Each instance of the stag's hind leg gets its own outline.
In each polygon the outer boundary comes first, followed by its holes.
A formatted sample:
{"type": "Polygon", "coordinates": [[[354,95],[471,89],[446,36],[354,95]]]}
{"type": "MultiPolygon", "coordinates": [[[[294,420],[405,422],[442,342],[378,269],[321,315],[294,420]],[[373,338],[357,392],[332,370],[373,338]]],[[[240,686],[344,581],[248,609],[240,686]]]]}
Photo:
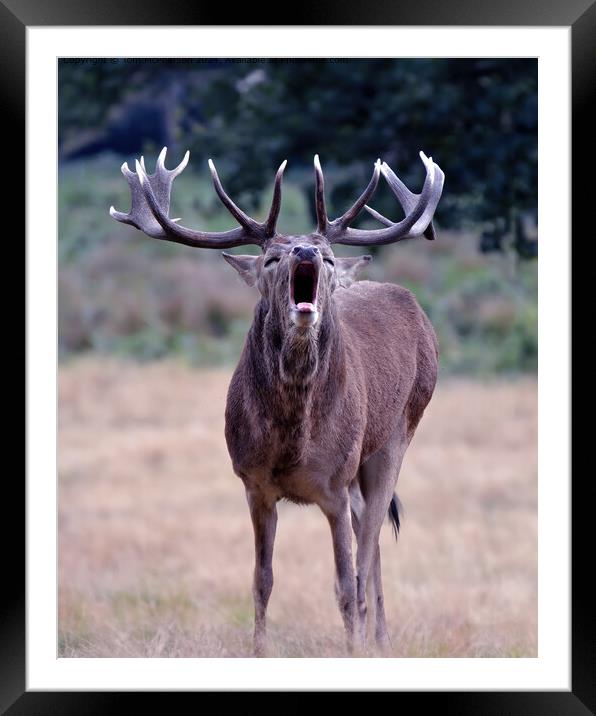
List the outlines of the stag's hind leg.
{"type": "MultiPolygon", "coordinates": [[[[377,542],[366,587],[366,605],[361,600],[358,604],[359,634],[361,642],[365,644],[368,625],[374,620],[375,639],[377,643],[384,651],[388,651],[390,644],[386,624],[381,573],[381,566],[380,549],[377,542]],[[370,610],[372,606],[372,615],[370,610]]],[[[357,544],[360,545],[362,540],[361,521],[365,505],[360,486],[360,470],[349,489],[353,529],[356,536],[357,544]]]]}
{"type": "Polygon", "coordinates": [[[378,647],[384,652],[389,652],[391,646],[387,628],[384,606],[384,600],[382,582],[381,565],[380,548],[377,542],[370,580],[373,586],[371,591],[374,606],[375,622],[375,640],[378,647]]]}
{"type": "Polygon", "coordinates": [[[389,645],[384,609],[379,542],[380,530],[387,515],[408,441],[401,433],[397,431],[384,447],[371,456],[361,467],[359,473],[359,484],[364,503],[357,533],[358,548],[356,560],[357,606],[362,631],[365,627],[367,609],[366,596],[367,583],[371,582],[371,595],[374,601],[375,623],[375,636],[377,644],[385,650],[389,645]]]}

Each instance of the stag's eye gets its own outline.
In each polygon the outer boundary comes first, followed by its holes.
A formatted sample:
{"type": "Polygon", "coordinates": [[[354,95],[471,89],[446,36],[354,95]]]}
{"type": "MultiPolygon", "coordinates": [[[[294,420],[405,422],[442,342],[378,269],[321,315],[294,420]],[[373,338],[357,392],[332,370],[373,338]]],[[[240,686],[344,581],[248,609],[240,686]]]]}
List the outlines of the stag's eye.
{"type": "Polygon", "coordinates": [[[323,261],[332,268],[335,266],[333,265],[335,265],[333,260],[329,258],[323,258],[323,261]]]}
{"type": "Polygon", "coordinates": [[[280,261],[279,257],[271,257],[264,263],[264,267],[267,268],[272,266],[280,261]]]}

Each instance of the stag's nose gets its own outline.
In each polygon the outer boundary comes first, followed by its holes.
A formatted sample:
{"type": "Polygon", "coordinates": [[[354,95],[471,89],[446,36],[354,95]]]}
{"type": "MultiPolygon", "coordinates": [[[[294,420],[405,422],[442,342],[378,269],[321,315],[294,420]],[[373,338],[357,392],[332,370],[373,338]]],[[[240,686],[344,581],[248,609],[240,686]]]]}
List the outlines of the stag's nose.
{"type": "Polygon", "coordinates": [[[319,253],[319,248],[312,246],[307,246],[297,245],[293,247],[293,248],[291,253],[296,256],[299,260],[304,261],[310,261],[314,260],[319,253]]]}

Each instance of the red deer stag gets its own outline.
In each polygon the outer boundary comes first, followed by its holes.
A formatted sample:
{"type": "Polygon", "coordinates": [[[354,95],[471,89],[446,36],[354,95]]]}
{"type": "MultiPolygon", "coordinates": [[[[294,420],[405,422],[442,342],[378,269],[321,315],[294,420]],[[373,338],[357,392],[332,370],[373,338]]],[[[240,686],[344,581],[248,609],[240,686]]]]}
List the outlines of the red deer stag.
{"type": "Polygon", "coordinates": [[[244,483],[255,537],[254,601],[255,605],[254,649],[257,656],[265,654],[266,610],[273,583],[272,558],[277,518],[276,503],[283,498],[301,504],[317,503],[330,524],[336,571],[336,596],[346,632],[348,651],[365,646],[368,585],[377,644],[385,650],[389,643],[383,603],[379,535],[386,514],[399,530],[398,502],[394,491],[404,454],[433,392],[437,378],[438,350],[434,329],[411,292],[399,286],[366,281],[354,282],[356,274],[372,257],[340,258],[334,256],[331,245],[378,246],[416,237],[435,238],[432,218],[442,192],[444,173],[421,152],[427,175],[420,195],[410,192],[386,163],[376,162],[370,183],[352,207],[332,222],[327,218],[323,172],[315,155],[317,228],[312,234],[295,236],[276,233],[285,160],[277,171],[271,208],[265,221],[260,224],[243,212],[225,193],[212,161],[208,160],[216,193],[240,226],[226,232],[202,232],[183,227],[169,217],[171,183],[187,164],[188,152],[177,169],[165,169],[165,147],[158,158],[155,174],[147,174],[142,158],[134,173],[124,163],[121,169],[130,187],[133,203],[128,215],[110,208],[113,219],[135,226],[150,237],[202,248],[220,249],[252,244],[262,248],[261,256],[222,254],[248,285],[256,285],[261,295],[227,398],[225,435],[234,470],[244,483]],[[394,223],[367,206],[382,173],[406,214],[402,220],[394,223]],[[365,207],[385,228],[366,230],[349,227],[365,207]],[[355,568],[352,555],[352,528],[358,542],[355,568]]]}

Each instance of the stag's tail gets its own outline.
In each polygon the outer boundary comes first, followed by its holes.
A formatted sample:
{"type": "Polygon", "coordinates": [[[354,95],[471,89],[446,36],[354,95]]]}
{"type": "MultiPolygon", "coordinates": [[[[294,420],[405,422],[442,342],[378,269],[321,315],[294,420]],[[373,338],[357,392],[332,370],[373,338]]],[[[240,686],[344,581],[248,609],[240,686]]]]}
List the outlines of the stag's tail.
{"type": "Polygon", "coordinates": [[[388,515],[393,531],[396,541],[400,528],[400,513],[404,514],[403,513],[403,506],[396,493],[394,493],[390,503],[388,515]]]}

